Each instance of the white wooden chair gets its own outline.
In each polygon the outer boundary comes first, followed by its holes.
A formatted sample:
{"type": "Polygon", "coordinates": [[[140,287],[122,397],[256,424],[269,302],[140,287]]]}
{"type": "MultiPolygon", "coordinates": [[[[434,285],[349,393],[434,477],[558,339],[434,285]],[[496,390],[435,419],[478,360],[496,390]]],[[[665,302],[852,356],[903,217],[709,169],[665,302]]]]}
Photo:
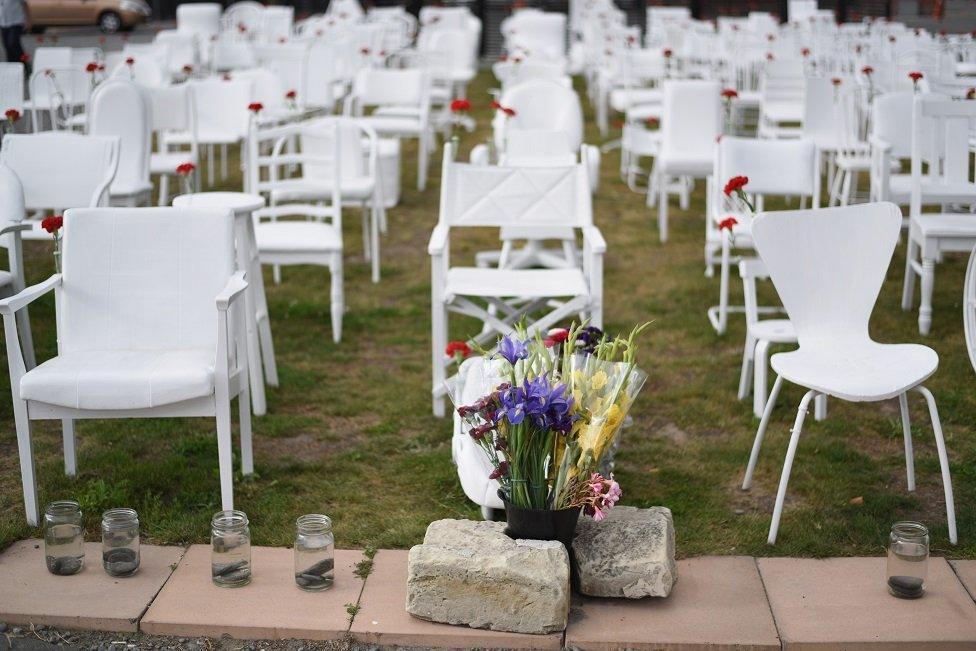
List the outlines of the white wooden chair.
{"type": "Polygon", "coordinates": [[[434,415],[443,416],[446,372],[452,361],[444,355],[447,340],[449,311],[481,319],[488,327],[473,339],[482,346],[498,335],[511,333],[518,322],[525,319],[531,332],[544,331],[563,320],[582,314],[588,316],[591,324],[602,328],[602,265],[606,244],[599,230],[593,224],[590,192],[585,163],[558,167],[501,167],[456,163],[452,143],[447,143],[444,152],[439,220],[428,245],[432,269],[432,393],[434,415]],[[532,227],[568,226],[582,230],[583,240],[583,267],[556,269],[489,269],[451,265],[449,251],[450,230],[468,227],[502,227],[514,225],[532,227]],[[554,308],[549,302],[560,299],[554,308]]]}
{"type": "MultiPolygon", "coordinates": [[[[200,159],[197,132],[196,106],[193,96],[192,84],[181,84],[170,86],[148,89],[152,105],[152,130],[155,134],[156,150],[150,154],[150,174],[159,178],[158,206],[169,205],[169,182],[171,177],[178,177],[177,167],[186,163],[194,164],[194,188],[199,189],[200,172],[199,167],[200,159]],[[186,145],[180,146],[167,142],[166,137],[167,133],[181,133],[186,135],[186,145]]],[[[185,190],[178,187],[176,194],[185,190]]]]}
{"type": "MultiPolygon", "coordinates": [[[[47,132],[38,134],[11,134],[5,137],[0,152],[0,161],[14,171],[22,185],[26,210],[41,213],[45,211],[59,212],[69,208],[92,207],[107,205],[109,187],[117,171],[119,156],[119,138],[107,136],[87,136],[63,132],[47,132]]],[[[50,240],[51,235],[40,228],[40,220],[32,218],[29,222],[34,228],[22,232],[23,238],[50,240]]]]}
{"type": "MultiPolygon", "coordinates": [[[[15,173],[7,165],[0,164],[0,248],[6,249],[9,263],[7,272],[0,270],[0,291],[5,295],[15,295],[25,288],[22,241],[22,232],[32,230],[31,224],[25,223],[26,213],[22,186],[15,173]]],[[[25,306],[16,316],[23,356],[27,369],[33,368],[36,363],[28,310],[25,306]]]]}
{"type": "Polygon", "coordinates": [[[147,91],[132,81],[115,78],[101,83],[92,94],[88,115],[88,134],[95,136],[115,136],[119,138],[119,161],[118,170],[109,188],[109,201],[115,205],[134,206],[148,204],[153,187],[150,178],[150,166],[152,126],[152,106],[147,91]]]}
{"type": "Polygon", "coordinates": [[[897,397],[900,404],[905,445],[908,490],[916,489],[907,396],[913,389],[925,396],[933,425],[945,493],[949,538],[954,545],[957,538],[949,465],[935,398],[923,384],[938,368],[938,354],[928,347],[914,344],[881,344],[872,340],[868,331],[869,320],[900,234],[902,213],[891,203],[876,203],[817,210],[787,211],[760,214],[752,223],[752,238],[794,326],[799,342],[799,350],[772,355],[770,364],[777,375],[758,428],[742,486],[745,491],[750,488],[761,445],[784,379],[807,389],[800,402],[785,459],[768,538],[769,545],[775,543],[790,473],[810,401],[816,396],[827,395],[851,402],[877,402],[897,397]]]}
{"type": "Polygon", "coordinates": [[[36,527],[39,515],[30,420],[62,420],[66,475],[76,473],[74,420],[95,418],[216,417],[222,508],[233,509],[231,399],[239,397],[242,469],[245,474],[253,472],[243,301],[239,301],[246,287],[243,271],[235,274],[232,215],[228,212],[167,208],[98,208],[69,210],[64,214],[63,272],[1,301],[27,520],[36,527]],[[58,355],[29,371],[19,349],[16,314],[36,299],[55,290],[58,355]]]}
{"type": "Polygon", "coordinates": [[[963,312],[964,316],[964,328],[969,356],[975,372],[976,370],[976,247],[974,247],[968,263],[964,288],[963,312]]]}
{"type": "Polygon", "coordinates": [[[971,178],[969,138],[976,124],[976,102],[918,96],[914,102],[912,138],[911,187],[909,215],[909,235],[901,309],[910,310],[913,304],[916,275],[920,280],[920,303],[918,319],[919,333],[929,335],[932,320],[935,265],[945,253],[968,253],[976,244],[976,216],[969,212],[955,213],[945,210],[935,213],[922,213],[922,205],[939,204],[944,207],[953,204],[976,205],[976,185],[971,178]],[[926,176],[921,175],[926,144],[931,144],[932,157],[926,176]],[[924,120],[930,120],[933,138],[925,144],[924,120]]]}

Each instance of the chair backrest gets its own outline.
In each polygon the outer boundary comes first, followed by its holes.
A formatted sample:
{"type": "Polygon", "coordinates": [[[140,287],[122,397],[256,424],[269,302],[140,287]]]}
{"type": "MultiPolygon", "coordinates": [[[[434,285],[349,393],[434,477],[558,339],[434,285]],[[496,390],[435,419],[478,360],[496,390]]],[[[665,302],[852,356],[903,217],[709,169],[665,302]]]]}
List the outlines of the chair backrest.
{"type": "Polygon", "coordinates": [[[891,157],[896,158],[907,158],[911,156],[912,118],[914,93],[910,91],[903,91],[883,94],[874,99],[872,111],[872,135],[886,141],[891,147],[891,157]]]}
{"type": "Polygon", "coordinates": [[[46,132],[31,135],[11,134],[5,136],[0,154],[0,160],[14,171],[22,183],[26,207],[30,210],[47,209],[63,210],[69,208],[100,206],[105,201],[108,188],[114,177],[118,166],[119,142],[118,137],[90,136],[60,132],[46,132]]]}
{"type": "Polygon", "coordinates": [[[268,108],[281,107],[285,102],[284,94],[286,91],[279,77],[266,68],[254,68],[246,70],[241,70],[234,72],[232,77],[234,81],[250,81],[251,89],[250,102],[257,102],[268,108]]]}
{"type": "Polygon", "coordinates": [[[976,248],[974,248],[968,263],[964,285],[963,311],[964,315],[964,328],[968,352],[974,371],[976,371],[976,248]]]}
{"type": "Polygon", "coordinates": [[[971,198],[976,200],[976,185],[971,184],[969,140],[976,124],[976,101],[957,101],[947,98],[920,95],[914,98],[912,121],[911,190],[910,215],[919,215],[924,201],[922,179],[922,163],[927,162],[929,167],[925,176],[925,189],[964,187],[969,191],[955,193],[959,201],[971,198]]]}
{"type": "Polygon", "coordinates": [[[231,132],[242,138],[246,136],[250,118],[248,106],[251,102],[251,82],[247,80],[224,81],[219,79],[209,79],[207,80],[191,82],[197,111],[197,125],[200,132],[216,131],[220,133],[231,132]]]}
{"type": "Polygon", "coordinates": [[[897,206],[889,203],[871,203],[845,207],[762,213],[752,222],[752,238],[796,331],[800,346],[841,346],[869,341],[869,319],[883,283],[901,230],[902,216],[897,206]]]}
{"type": "Polygon", "coordinates": [[[417,106],[426,101],[426,83],[424,71],[417,69],[404,69],[400,70],[384,69],[363,69],[357,74],[353,90],[354,95],[360,106],[396,105],[409,106],[417,106]]]}
{"type": "Polygon", "coordinates": [[[0,63],[0,111],[5,111],[9,109],[15,109],[22,112],[24,104],[24,64],[19,62],[0,63]]]}
{"type": "Polygon", "coordinates": [[[577,93],[572,89],[550,80],[534,80],[508,87],[499,100],[502,105],[516,110],[516,116],[506,117],[502,114],[496,115],[493,121],[496,135],[496,144],[502,147],[504,130],[543,130],[564,132],[570,151],[577,151],[582,144],[583,132],[583,113],[577,93]]]}
{"type": "Polygon", "coordinates": [[[221,71],[250,68],[257,65],[257,59],[252,44],[246,41],[229,38],[221,38],[214,44],[213,57],[214,68],[221,71]]]}
{"type": "MultiPolygon", "coordinates": [[[[336,168],[341,179],[346,180],[365,177],[368,173],[366,168],[368,149],[364,142],[370,138],[364,131],[365,128],[352,118],[328,117],[311,122],[308,127],[300,132],[298,140],[300,150],[303,155],[315,157],[318,162],[306,162],[302,164],[304,178],[332,179],[336,173],[336,168]]],[[[372,145],[375,149],[375,133],[372,145]]]]}
{"type": "Polygon", "coordinates": [[[722,131],[721,87],[717,82],[680,80],[665,82],[661,128],[662,155],[673,154],[691,158],[712,158],[717,137],[722,131]]]}
{"type": "Polygon", "coordinates": [[[183,131],[195,134],[196,128],[195,109],[192,86],[185,84],[149,89],[152,109],[152,128],[153,132],[183,131]]]}
{"type": "Polygon", "coordinates": [[[837,142],[841,136],[842,115],[840,106],[841,96],[841,88],[835,88],[830,78],[822,77],[806,77],[803,104],[802,135],[818,142],[837,142]]]}
{"type": "MultiPolygon", "coordinates": [[[[19,223],[25,218],[26,212],[23,189],[19,178],[11,168],[4,164],[0,163],[0,229],[19,223]]],[[[1,238],[0,244],[6,245],[5,238],[1,238]]]]}
{"type": "Polygon", "coordinates": [[[73,65],[72,48],[68,47],[55,47],[43,46],[35,49],[33,56],[33,69],[40,71],[49,68],[58,68],[73,65]]]}
{"type": "MultiPolygon", "coordinates": [[[[307,92],[307,76],[306,69],[308,64],[309,48],[303,45],[290,44],[286,45],[270,45],[258,46],[256,50],[261,67],[271,73],[275,78],[282,93],[292,90],[296,91],[298,104],[304,105],[307,92]]],[[[283,95],[278,95],[277,104],[284,101],[283,95]]]]}
{"type": "Polygon", "coordinates": [[[209,41],[210,37],[219,33],[222,8],[219,3],[211,2],[197,2],[193,3],[179,3],[176,8],[177,31],[194,36],[200,44],[209,41]]]}
{"type": "Polygon", "coordinates": [[[719,143],[716,158],[713,186],[715,210],[722,212],[723,187],[729,179],[735,176],[747,176],[750,182],[744,189],[749,194],[764,196],[791,196],[812,197],[814,209],[819,206],[820,184],[820,162],[817,146],[810,139],[782,140],[743,138],[724,136],[719,143]]]}
{"type": "Polygon", "coordinates": [[[439,222],[453,227],[552,226],[585,227],[593,224],[590,188],[586,162],[565,166],[547,167],[484,166],[455,162],[452,142],[445,146],[442,176],[439,222]]]}
{"type": "Polygon", "coordinates": [[[215,348],[217,336],[216,297],[225,286],[234,269],[233,215],[228,211],[162,207],[158,208],[102,208],[69,210],[64,214],[63,283],[59,315],[59,338],[62,352],[94,350],[167,350],[215,348]]]}
{"type": "Polygon", "coordinates": [[[558,130],[507,130],[504,154],[504,164],[508,166],[557,166],[572,165],[576,163],[576,152],[569,145],[566,132],[558,130]]]}
{"type": "Polygon", "coordinates": [[[155,43],[168,46],[169,50],[169,57],[168,64],[170,72],[181,72],[184,66],[196,66],[198,61],[196,40],[193,35],[174,30],[160,30],[155,37],[155,43]]]}
{"type": "Polygon", "coordinates": [[[261,35],[266,42],[272,43],[277,42],[281,39],[288,39],[291,35],[294,19],[294,7],[279,5],[267,5],[262,14],[261,29],[261,35]]]}
{"type": "Polygon", "coordinates": [[[151,101],[146,91],[134,82],[116,78],[105,81],[98,86],[92,96],[88,119],[88,133],[95,136],[118,136],[120,143],[118,170],[112,184],[112,188],[129,188],[149,183],[152,127],[152,114],[151,101]]]}
{"type": "Polygon", "coordinates": [[[133,57],[133,63],[129,64],[122,61],[112,70],[111,77],[130,79],[148,88],[157,88],[167,86],[170,80],[170,73],[160,62],[158,58],[144,56],[142,57],[133,57]]]}

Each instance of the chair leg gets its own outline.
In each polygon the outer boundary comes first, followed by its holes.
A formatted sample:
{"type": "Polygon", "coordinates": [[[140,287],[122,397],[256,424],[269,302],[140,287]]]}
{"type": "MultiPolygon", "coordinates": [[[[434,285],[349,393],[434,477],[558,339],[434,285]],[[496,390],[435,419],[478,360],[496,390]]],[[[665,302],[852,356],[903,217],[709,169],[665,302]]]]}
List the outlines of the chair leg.
{"type": "Polygon", "coordinates": [[[759,453],[771,415],[783,382],[782,377],[777,376],[767,401],[765,407],[756,435],[750,456],[742,486],[742,490],[750,490],[754,472],[758,459],[759,453]]]}
{"type": "Polygon", "coordinates": [[[233,482],[232,433],[230,403],[226,387],[218,390],[215,399],[215,412],[217,433],[219,472],[221,492],[221,505],[223,510],[233,510],[233,482]]]}
{"type": "Polygon", "coordinates": [[[913,263],[920,249],[909,232],[906,253],[905,272],[903,284],[902,304],[901,306],[903,311],[907,311],[911,309],[914,296],[915,278],[915,272],[913,267],[913,263]]]}
{"type": "Polygon", "coordinates": [[[690,203],[690,195],[693,188],[694,182],[690,177],[683,177],[681,180],[681,188],[679,192],[679,207],[683,210],[688,210],[690,203]]]}
{"type": "Polygon", "coordinates": [[[372,252],[372,248],[370,240],[370,229],[367,216],[364,211],[361,219],[362,241],[364,259],[367,263],[371,261],[372,252]]]}
{"type": "Polygon", "coordinates": [[[913,447],[910,420],[910,416],[908,408],[907,393],[903,393],[898,397],[903,428],[903,432],[906,464],[907,480],[907,487],[910,492],[915,491],[915,477],[913,447]]]}
{"type": "Polygon", "coordinates": [[[250,390],[249,383],[245,383],[238,397],[239,422],[240,434],[241,462],[242,475],[248,475],[253,474],[254,470],[253,456],[252,427],[250,408],[250,390]]]}
{"type": "Polygon", "coordinates": [[[756,342],[753,363],[753,374],[754,378],[753,387],[753,408],[755,416],[761,418],[765,410],[765,404],[767,397],[767,380],[768,358],[770,343],[761,339],[756,342]]]}
{"type": "Polygon", "coordinates": [[[371,256],[371,279],[373,283],[378,283],[380,279],[379,226],[379,215],[374,203],[370,210],[369,217],[371,256]]]}
{"type": "Polygon", "coordinates": [[[333,260],[331,266],[331,288],[330,301],[331,319],[333,335],[333,341],[338,344],[341,340],[342,330],[342,322],[344,311],[343,261],[341,253],[333,255],[333,260]]]}
{"type": "Polygon", "coordinates": [[[63,448],[65,471],[66,476],[75,476],[77,471],[76,450],[76,439],[73,419],[62,419],[63,448]]]}
{"type": "Polygon", "coordinates": [[[925,397],[928,405],[936,441],[942,476],[946,505],[948,529],[950,542],[954,545],[958,544],[953,493],[948,458],[940,420],[934,395],[925,387],[920,385],[914,388],[925,397]]]}
{"type": "MultiPolygon", "coordinates": [[[[435,296],[432,305],[432,353],[433,387],[439,388],[443,386],[446,374],[443,357],[447,342],[447,306],[435,296]]],[[[443,396],[433,395],[433,412],[435,416],[442,418],[445,414],[445,404],[443,396]]]]}
{"type": "Polygon", "coordinates": [[[742,364],[740,372],[740,378],[737,396],[737,400],[743,400],[749,394],[749,378],[752,373],[752,369],[755,350],[755,340],[747,334],[744,346],[742,364]]]}
{"type": "Polygon", "coordinates": [[[164,173],[160,175],[158,200],[157,205],[160,206],[167,206],[169,199],[169,175],[164,173]]]}
{"type": "Polygon", "coordinates": [[[35,527],[39,525],[40,517],[31,431],[26,401],[14,398],[13,402],[18,446],[19,459],[27,523],[35,527]]]}
{"type": "Polygon", "coordinates": [[[36,360],[28,309],[29,308],[25,307],[16,312],[17,329],[20,336],[20,342],[26,370],[32,370],[36,365],[36,360]]]}
{"type": "Polygon", "coordinates": [[[843,186],[841,198],[841,206],[846,206],[850,204],[851,193],[852,175],[851,171],[848,170],[844,172],[843,181],[843,186]]]}
{"type": "Polygon", "coordinates": [[[727,232],[722,232],[722,244],[720,262],[720,294],[716,327],[716,332],[721,335],[725,333],[727,328],[729,292],[731,268],[731,235],[727,232]]]}
{"type": "Polygon", "coordinates": [[[659,239],[661,243],[667,242],[668,236],[668,199],[667,178],[665,174],[660,174],[659,179],[660,186],[659,191],[658,223],[659,233],[659,239]]]}
{"type": "Polygon", "coordinates": [[[922,268],[920,276],[920,304],[918,322],[920,335],[929,335],[932,319],[932,301],[934,286],[934,277],[935,261],[928,258],[923,258],[922,263],[922,268]]]}
{"type": "Polygon", "coordinates": [[[272,271],[273,281],[275,285],[280,285],[282,280],[281,273],[281,266],[276,264],[277,265],[273,265],[272,271]]]}
{"type": "Polygon", "coordinates": [[[827,398],[826,394],[818,394],[814,400],[814,416],[816,421],[822,421],[826,419],[827,415],[827,398]]]}
{"type": "Polygon", "coordinates": [[[417,185],[418,191],[424,191],[426,187],[428,158],[429,152],[425,127],[418,143],[418,172],[417,185]]]}
{"type": "Polygon", "coordinates": [[[222,144],[220,148],[221,164],[221,180],[225,180],[229,177],[228,160],[228,148],[227,144],[222,144]]]}
{"type": "Polygon", "coordinates": [[[213,144],[209,144],[206,146],[207,152],[207,157],[208,187],[213,187],[214,183],[214,163],[215,149],[213,144]]]}
{"type": "Polygon", "coordinates": [[[792,466],[809,403],[816,393],[814,390],[809,390],[802,398],[798,408],[781,476],[768,537],[767,542],[771,545],[775,544],[790,474],[792,466]]]}

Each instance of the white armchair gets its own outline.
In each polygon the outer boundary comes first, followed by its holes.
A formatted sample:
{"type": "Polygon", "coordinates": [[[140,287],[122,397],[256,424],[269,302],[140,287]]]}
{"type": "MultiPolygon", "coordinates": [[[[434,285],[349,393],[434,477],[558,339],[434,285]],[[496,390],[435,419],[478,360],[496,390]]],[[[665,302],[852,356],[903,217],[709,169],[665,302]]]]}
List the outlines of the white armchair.
{"type": "Polygon", "coordinates": [[[518,322],[525,320],[530,332],[545,330],[568,318],[588,317],[591,324],[602,328],[602,295],[603,257],[607,244],[593,221],[586,163],[557,167],[502,167],[455,163],[452,142],[445,145],[439,221],[428,244],[432,271],[432,322],[433,410],[435,415],[443,416],[446,372],[452,361],[445,353],[448,329],[448,312],[455,312],[482,320],[487,327],[473,339],[478,345],[486,345],[500,334],[510,334],[518,322]],[[582,268],[542,269],[489,269],[450,265],[449,238],[452,229],[467,227],[507,227],[571,227],[582,231],[583,245],[582,268]]]}
{"type": "Polygon", "coordinates": [[[222,508],[233,509],[231,399],[239,398],[242,471],[246,474],[253,472],[247,362],[242,294],[246,286],[243,272],[234,273],[233,216],[228,212],[173,208],[98,208],[68,210],[64,216],[63,272],[1,301],[27,521],[36,527],[39,515],[30,420],[62,420],[66,475],[76,474],[74,427],[76,418],[216,417],[222,508]],[[36,299],[55,290],[58,354],[29,371],[19,348],[17,314],[36,299]]]}

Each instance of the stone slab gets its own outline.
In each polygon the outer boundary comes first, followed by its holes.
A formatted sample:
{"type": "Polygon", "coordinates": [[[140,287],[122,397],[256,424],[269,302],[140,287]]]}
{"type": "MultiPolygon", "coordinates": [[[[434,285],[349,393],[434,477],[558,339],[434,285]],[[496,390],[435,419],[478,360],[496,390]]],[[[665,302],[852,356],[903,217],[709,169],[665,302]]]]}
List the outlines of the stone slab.
{"type": "Polygon", "coordinates": [[[886,591],[886,558],[843,558],[821,559],[764,558],[757,561],[785,650],[794,651],[869,650],[874,651],[976,649],[976,606],[944,558],[935,557],[930,559],[925,596],[915,600],[904,600],[893,597],[886,591]]]}
{"type": "Polygon", "coordinates": [[[141,563],[139,571],[131,577],[116,578],[104,573],[101,560],[101,543],[91,542],[85,544],[85,567],[80,573],[69,576],[55,576],[47,571],[42,540],[25,540],[13,544],[0,557],[0,621],[7,623],[75,629],[121,631],[135,632],[141,616],[172,573],[172,565],[178,563],[184,551],[182,547],[140,546],[141,563]]]}
{"type": "Polygon", "coordinates": [[[415,618],[406,612],[408,550],[381,550],[376,555],[372,572],[367,580],[360,602],[360,609],[353,622],[350,632],[355,639],[366,644],[373,644],[448,649],[505,648],[510,649],[560,649],[562,645],[562,634],[534,635],[493,631],[435,623],[415,618]]]}
{"type": "Polygon", "coordinates": [[[679,578],[668,598],[647,598],[639,600],[605,599],[582,597],[575,601],[566,635],[565,647],[589,651],[608,651],[622,649],[638,651],[694,651],[730,649],[772,651],[781,649],[776,630],[754,559],[750,557],[701,557],[678,561],[677,572],[679,578]]]}
{"type": "Polygon", "coordinates": [[[976,600],[976,560],[949,560],[950,565],[963,585],[966,589],[972,599],[976,600]]]}
{"type": "Polygon", "coordinates": [[[146,633],[183,637],[202,636],[219,637],[225,634],[238,639],[290,639],[330,640],[344,637],[350,621],[345,605],[357,603],[364,582],[353,574],[356,565],[363,557],[360,551],[336,550],[335,584],[330,590],[314,593],[303,591],[295,585],[293,550],[284,548],[252,547],[252,579],[249,585],[237,588],[219,588],[212,583],[210,566],[211,550],[209,545],[193,545],[143,618],[141,628],[146,633]]]}

